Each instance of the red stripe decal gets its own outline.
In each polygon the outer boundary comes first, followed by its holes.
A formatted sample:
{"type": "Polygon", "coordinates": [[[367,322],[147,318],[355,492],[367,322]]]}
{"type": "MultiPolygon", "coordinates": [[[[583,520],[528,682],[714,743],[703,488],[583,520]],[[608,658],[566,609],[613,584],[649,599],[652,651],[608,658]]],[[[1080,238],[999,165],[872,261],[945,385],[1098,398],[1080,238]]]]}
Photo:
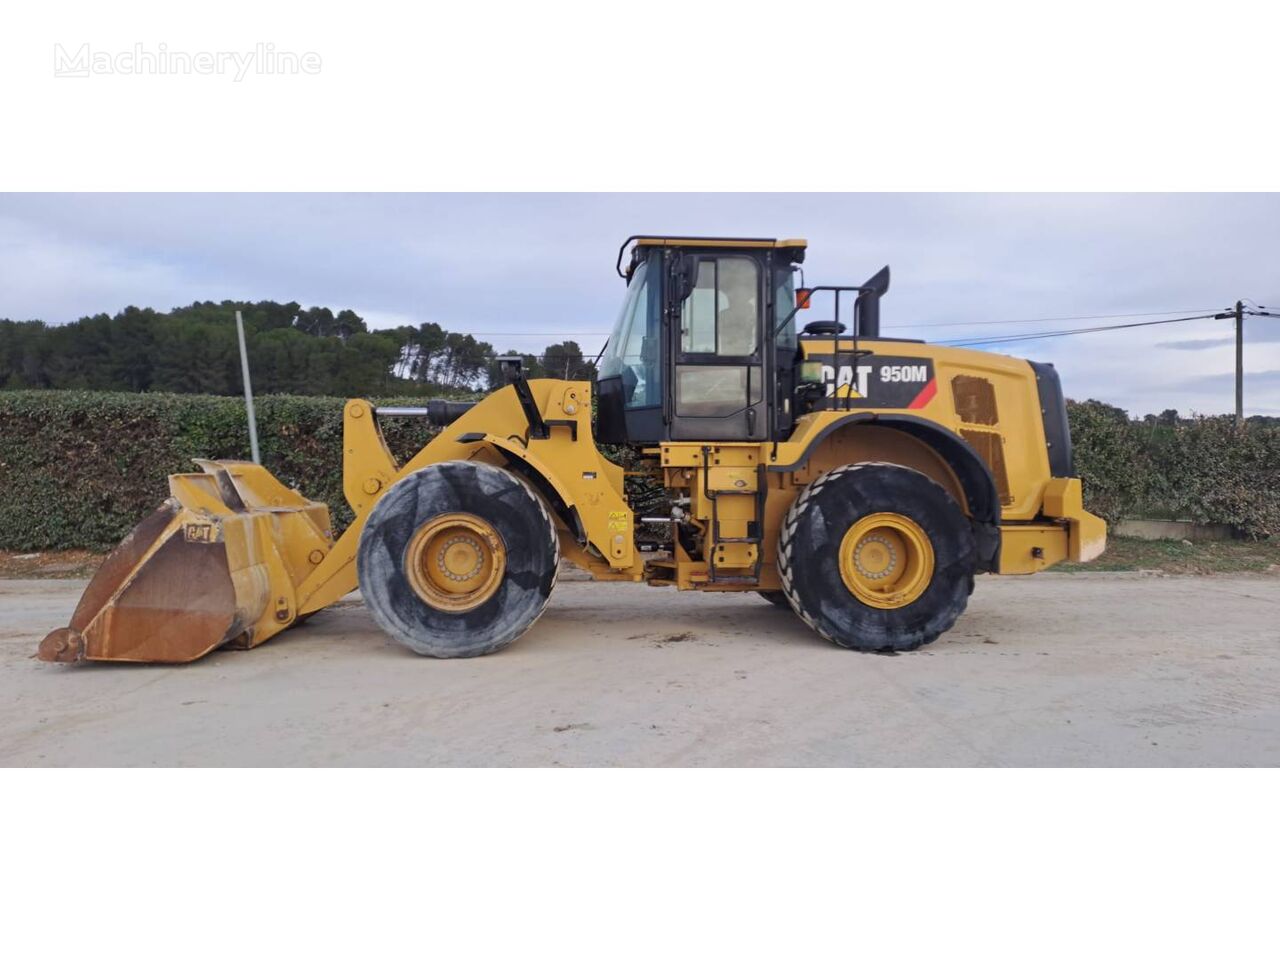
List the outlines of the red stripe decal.
{"type": "Polygon", "coordinates": [[[936,395],[936,378],[933,378],[923,387],[918,395],[912,400],[907,409],[920,409],[927,405],[936,395]]]}

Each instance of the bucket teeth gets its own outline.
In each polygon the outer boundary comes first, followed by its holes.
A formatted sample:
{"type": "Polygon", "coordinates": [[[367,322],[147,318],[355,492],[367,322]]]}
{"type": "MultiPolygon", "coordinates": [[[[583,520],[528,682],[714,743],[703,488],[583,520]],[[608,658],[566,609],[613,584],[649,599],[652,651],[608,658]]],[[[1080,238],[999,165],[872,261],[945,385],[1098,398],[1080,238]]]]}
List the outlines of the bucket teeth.
{"type": "Polygon", "coordinates": [[[76,662],[84,658],[85,650],[84,638],[78,631],[69,627],[52,630],[39,644],[36,658],[49,662],[76,662]]]}

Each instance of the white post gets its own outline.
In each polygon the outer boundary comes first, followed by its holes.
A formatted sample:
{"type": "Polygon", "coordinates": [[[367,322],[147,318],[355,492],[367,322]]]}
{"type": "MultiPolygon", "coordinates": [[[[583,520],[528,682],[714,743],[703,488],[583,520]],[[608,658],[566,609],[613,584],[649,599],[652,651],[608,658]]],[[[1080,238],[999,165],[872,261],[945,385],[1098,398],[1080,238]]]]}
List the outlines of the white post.
{"type": "Polygon", "coordinates": [[[261,464],[256,427],[256,422],[245,337],[241,311],[237,310],[235,314],[247,413],[252,459],[255,464],[261,464]]]}

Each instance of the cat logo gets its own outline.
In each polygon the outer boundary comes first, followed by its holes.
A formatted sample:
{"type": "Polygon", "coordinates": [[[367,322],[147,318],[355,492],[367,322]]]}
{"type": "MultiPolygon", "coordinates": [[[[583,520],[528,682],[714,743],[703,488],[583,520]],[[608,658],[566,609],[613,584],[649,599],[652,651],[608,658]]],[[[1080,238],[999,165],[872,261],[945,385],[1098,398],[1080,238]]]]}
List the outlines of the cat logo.
{"type": "Polygon", "coordinates": [[[811,355],[807,360],[820,362],[820,380],[826,397],[837,399],[854,406],[914,409],[922,408],[935,396],[936,390],[932,361],[928,359],[868,355],[854,363],[829,355],[817,357],[811,355]]]}
{"type": "Polygon", "coordinates": [[[862,398],[867,396],[868,382],[871,372],[871,366],[859,365],[856,369],[851,365],[840,365],[838,372],[832,365],[822,364],[821,375],[827,396],[862,398]]]}
{"type": "Polygon", "coordinates": [[[211,523],[186,523],[183,529],[185,541],[193,543],[218,543],[218,527],[211,523]]]}

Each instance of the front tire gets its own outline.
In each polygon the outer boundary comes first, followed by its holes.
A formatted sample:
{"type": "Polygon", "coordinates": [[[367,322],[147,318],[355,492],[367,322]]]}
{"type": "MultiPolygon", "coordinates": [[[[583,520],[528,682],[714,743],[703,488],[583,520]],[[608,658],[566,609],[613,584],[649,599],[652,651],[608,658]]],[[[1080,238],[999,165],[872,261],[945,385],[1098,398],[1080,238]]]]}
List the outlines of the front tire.
{"type": "Polygon", "coordinates": [[[556,579],[559,562],[559,544],[555,526],[540,497],[523,480],[500,468],[474,461],[451,461],[428,466],[398,481],[373,507],[359,542],[357,566],[360,589],[373,618],[391,637],[418,654],[442,658],[480,656],[504,648],[525,633],[543,612],[556,579]]]}
{"type": "Polygon", "coordinates": [[[918,471],[886,463],[861,463],[838,467],[817,478],[797,498],[785,516],[779,538],[778,563],[783,590],[798,615],[825,638],[843,647],[868,652],[910,651],[928,643],[952,627],[967,605],[976,566],[976,545],[971,526],[958,505],[942,487],[918,471]]]}

